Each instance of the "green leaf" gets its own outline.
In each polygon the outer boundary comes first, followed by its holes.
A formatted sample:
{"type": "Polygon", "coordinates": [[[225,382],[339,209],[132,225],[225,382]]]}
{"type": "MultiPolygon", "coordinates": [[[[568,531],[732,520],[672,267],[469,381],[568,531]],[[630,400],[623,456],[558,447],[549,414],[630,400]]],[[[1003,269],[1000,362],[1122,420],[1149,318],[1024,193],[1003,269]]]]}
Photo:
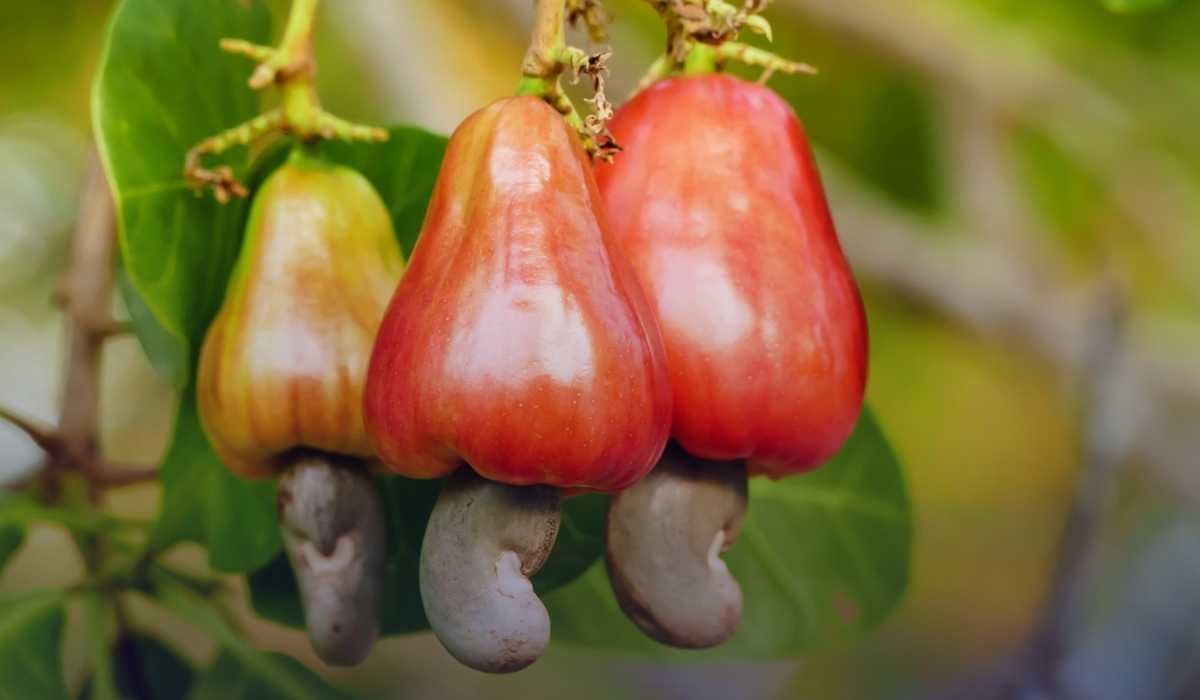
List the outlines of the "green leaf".
{"type": "MultiPolygon", "coordinates": [[[[185,698],[194,683],[196,674],[190,663],[167,644],[156,638],[143,635],[131,635],[120,638],[111,649],[111,653],[107,658],[115,684],[116,691],[124,698],[185,698]]],[[[79,693],[80,700],[98,700],[95,689],[97,685],[94,675],[79,693]]]]}
{"type": "Polygon", "coordinates": [[[1177,4],[1178,0],[1101,0],[1101,3],[1109,10],[1116,13],[1127,14],[1132,14],[1162,9],[1177,4]]]}
{"type": "Polygon", "coordinates": [[[261,654],[264,664],[269,664],[271,668],[270,674],[265,674],[262,665],[248,666],[232,653],[226,650],[218,658],[212,667],[202,675],[189,700],[349,700],[352,696],[330,685],[315,673],[296,660],[282,654],[272,653],[261,654]]]}
{"type": "Polygon", "coordinates": [[[737,634],[724,646],[704,652],[682,652],[657,645],[639,632],[618,609],[602,564],[597,564],[578,581],[547,596],[555,639],[609,650],[683,660],[701,660],[725,657],[768,659],[793,656],[796,652],[854,638],[877,624],[896,604],[907,585],[913,521],[903,477],[893,452],[870,412],[865,411],[853,436],[838,456],[816,472],[775,482],[758,478],[751,482],[749,512],[741,535],[725,559],[743,589],[745,604],[742,624],[737,634]]]}
{"type": "Polygon", "coordinates": [[[170,383],[172,387],[181,392],[187,385],[189,378],[189,345],[184,339],[167,331],[158,320],[130,281],[127,270],[122,268],[118,277],[118,288],[130,319],[133,330],[151,364],[160,375],[170,383]]]}
{"type": "Polygon", "coordinates": [[[322,142],[318,147],[321,155],[330,160],[356,169],[370,181],[387,206],[392,219],[395,232],[407,259],[418,237],[448,141],[446,137],[412,127],[399,126],[390,128],[388,142],[368,144],[333,141],[322,142]]]}
{"type": "Polygon", "coordinates": [[[62,675],[61,638],[65,615],[62,597],[58,592],[0,601],[0,698],[37,698],[41,700],[66,699],[68,695],[62,675]]]}
{"type": "MultiPolygon", "coordinates": [[[[396,477],[382,477],[378,479],[389,518],[389,554],[386,573],[387,579],[381,632],[386,637],[429,629],[419,594],[418,565],[425,527],[441,487],[441,481],[413,480],[396,477]]],[[[551,557],[533,581],[540,594],[567,584],[584,573],[603,553],[603,526],[607,503],[607,497],[591,494],[568,499],[564,505],[563,523],[551,557]]],[[[281,554],[266,566],[249,576],[251,603],[258,615],[282,624],[299,628],[304,624],[303,611],[296,582],[287,559],[281,554]]]]}
{"type": "Polygon", "coordinates": [[[198,542],[208,549],[211,567],[222,571],[243,572],[259,568],[280,550],[281,543],[275,516],[274,481],[248,481],[233,474],[220,462],[204,434],[199,418],[194,391],[190,389],[183,394],[177,414],[173,440],[161,465],[163,496],[160,514],[151,533],[150,546],[156,550],[162,550],[180,541],[198,542]]]}
{"type": "Polygon", "coordinates": [[[24,527],[17,525],[4,525],[0,527],[0,573],[2,573],[4,568],[15,553],[19,550],[23,543],[25,531],[24,527]]]}
{"type": "MultiPolygon", "coordinates": [[[[0,498],[0,533],[15,531],[18,535],[28,526],[35,523],[53,523],[64,527],[78,534],[102,535],[144,526],[143,521],[121,518],[87,507],[76,508],[43,504],[28,494],[12,493],[1,493],[0,498]]],[[[6,541],[0,540],[0,555],[6,541]]]]}
{"type": "MultiPolygon", "coordinates": [[[[170,362],[176,362],[181,348],[188,367],[195,348],[220,303],[228,274],[237,253],[248,202],[240,199],[221,206],[210,196],[198,197],[190,192],[182,174],[185,154],[195,143],[253,117],[259,111],[259,97],[244,84],[253,66],[248,60],[219,51],[218,42],[222,37],[235,37],[266,44],[270,35],[269,13],[263,3],[218,3],[211,0],[124,0],[117,8],[110,26],[93,95],[94,130],[118,210],[122,259],[132,285],[166,335],[174,339],[170,362]]],[[[244,149],[236,160],[228,161],[243,179],[250,164],[244,149]]],[[[146,345],[153,353],[163,346],[146,345]]]]}
{"type": "Polygon", "coordinates": [[[567,499],[563,505],[563,518],[555,545],[550,557],[544,566],[533,578],[533,584],[538,593],[542,595],[567,585],[584,574],[604,553],[604,530],[609,498],[599,494],[584,494],[567,499]]]}

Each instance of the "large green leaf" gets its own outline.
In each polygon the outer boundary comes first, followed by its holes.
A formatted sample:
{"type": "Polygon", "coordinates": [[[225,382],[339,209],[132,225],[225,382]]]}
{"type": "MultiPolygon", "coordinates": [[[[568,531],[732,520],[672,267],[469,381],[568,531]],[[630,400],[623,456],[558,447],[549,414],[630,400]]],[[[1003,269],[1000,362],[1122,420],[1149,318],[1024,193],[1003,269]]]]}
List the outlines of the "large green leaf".
{"type": "Polygon", "coordinates": [[[64,699],[68,697],[62,674],[61,637],[65,614],[61,595],[53,593],[0,601],[0,698],[18,700],[33,698],[44,700],[64,699]]]}
{"type": "MultiPolygon", "coordinates": [[[[189,383],[191,368],[205,329],[219,306],[240,241],[248,202],[241,199],[222,206],[211,197],[191,193],[182,175],[184,155],[197,141],[251,118],[259,109],[259,97],[244,85],[252,66],[245,59],[225,54],[218,49],[219,39],[230,36],[265,43],[270,35],[270,16],[262,3],[227,3],[216,0],[123,0],[113,15],[93,96],[94,128],[118,211],[123,276],[122,293],[140,341],[154,365],[180,390],[189,383]]],[[[271,511],[271,484],[249,484],[233,477],[218,463],[199,425],[191,393],[184,393],[173,442],[161,465],[164,490],[162,514],[152,534],[152,545],[161,548],[186,539],[207,545],[214,568],[242,571],[259,566],[278,550],[279,538],[271,511]]],[[[242,179],[250,179],[252,165],[246,152],[226,159],[242,179]]]]}
{"type": "Polygon", "coordinates": [[[189,358],[189,344],[169,332],[159,321],[130,281],[128,271],[122,267],[118,276],[118,291],[128,314],[133,331],[155,370],[177,391],[182,391],[186,387],[190,377],[189,358]]]}
{"type": "Polygon", "coordinates": [[[666,649],[643,636],[619,611],[602,564],[597,564],[581,579],[547,597],[555,639],[622,652],[695,660],[717,657],[775,658],[854,637],[877,624],[896,603],[907,586],[912,525],[908,498],[900,467],[872,415],[865,411],[853,436],[838,456],[816,472],[775,482],[758,478],[751,482],[749,512],[742,534],[725,558],[742,587],[746,604],[739,632],[726,645],[709,651],[687,653],[666,649]]]}
{"type": "Polygon", "coordinates": [[[411,253],[419,233],[447,144],[447,137],[412,127],[398,126],[389,129],[389,140],[380,144],[350,144],[338,141],[324,141],[318,147],[321,155],[329,160],[349,166],[359,171],[370,181],[387,206],[393,221],[395,233],[407,258],[411,253]]]}
{"type": "MultiPolygon", "coordinates": [[[[384,600],[382,634],[391,636],[429,629],[419,594],[418,565],[425,527],[441,487],[441,481],[425,481],[387,477],[378,479],[389,518],[389,554],[386,571],[388,596],[384,600]]],[[[584,573],[603,553],[603,524],[608,498],[592,494],[566,500],[560,535],[550,558],[534,580],[535,586],[541,594],[561,587],[584,573]]],[[[252,606],[260,616],[293,627],[303,627],[304,621],[297,585],[285,556],[279,555],[269,564],[249,577],[252,606]]]]}
{"type": "Polygon", "coordinates": [[[162,463],[163,498],[160,513],[151,535],[150,546],[160,550],[181,541],[195,541],[207,547],[211,565],[218,570],[241,572],[259,568],[279,550],[281,543],[275,518],[273,481],[249,481],[235,476],[220,462],[204,434],[199,418],[194,391],[184,391],[177,414],[173,440],[162,463]]]}
{"type": "MultiPolygon", "coordinates": [[[[171,354],[193,359],[192,351],[218,307],[238,246],[248,203],[242,199],[222,206],[210,198],[192,194],[182,174],[184,154],[199,141],[252,117],[259,110],[259,97],[244,84],[253,66],[247,60],[220,52],[217,42],[225,36],[266,43],[270,34],[270,16],[263,3],[225,2],[221,0],[124,0],[117,8],[110,26],[93,97],[94,129],[117,206],[120,223],[120,249],[130,282],[166,333],[178,344],[171,354]]],[[[244,150],[227,161],[245,178],[250,160],[244,150]]]]}

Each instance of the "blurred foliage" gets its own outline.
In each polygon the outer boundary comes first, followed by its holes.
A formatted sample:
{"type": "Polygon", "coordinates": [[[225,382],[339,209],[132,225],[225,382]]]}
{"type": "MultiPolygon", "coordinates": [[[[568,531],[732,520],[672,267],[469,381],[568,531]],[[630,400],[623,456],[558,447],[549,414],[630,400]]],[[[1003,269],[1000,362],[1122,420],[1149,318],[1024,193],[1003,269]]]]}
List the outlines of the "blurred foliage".
{"type": "Polygon", "coordinates": [[[68,695],[61,676],[61,637],[65,617],[64,598],[61,592],[49,592],[19,598],[0,601],[0,676],[3,680],[5,693],[15,697],[65,700],[68,695]]]}
{"type": "Polygon", "coordinates": [[[1101,0],[1104,6],[1115,12],[1122,13],[1128,13],[1147,12],[1156,10],[1167,7],[1179,0],[1101,0]]]}

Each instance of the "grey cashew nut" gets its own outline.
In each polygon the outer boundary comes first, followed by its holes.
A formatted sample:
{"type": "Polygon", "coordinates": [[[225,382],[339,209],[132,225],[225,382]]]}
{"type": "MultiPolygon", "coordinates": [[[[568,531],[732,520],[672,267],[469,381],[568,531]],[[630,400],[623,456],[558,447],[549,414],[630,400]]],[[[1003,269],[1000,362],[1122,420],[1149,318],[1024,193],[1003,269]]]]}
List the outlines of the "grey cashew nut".
{"type": "Polygon", "coordinates": [[[362,462],[319,453],[299,453],[280,479],[277,489],[277,508],[284,546],[300,589],[310,641],[319,658],[332,665],[353,665],[362,661],[371,650],[379,634],[387,543],[385,516],[380,494],[362,462]]]}
{"type": "Polygon", "coordinates": [[[623,612],[648,636],[665,644],[685,648],[705,648],[723,643],[735,632],[742,618],[742,591],[720,556],[738,538],[748,503],[746,467],[743,462],[711,462],[690,457],[672,443],[653,471],[641,481],[612,498],[606,528],[606,563],[613,590],[623,612]]]}
{"type": "Polygon", "coordinates": [[[422,600],[430,626],[451,655],[473,669],[497,674],[523,669],[541,656],[550,640],[550,618],[528,579],[542,567],[553,548],[561,520],[559,489],[546,486],[516,487],[488,481],[465,466],[448,479],[431,515],[423,542],[419,571],[422,600]]]}

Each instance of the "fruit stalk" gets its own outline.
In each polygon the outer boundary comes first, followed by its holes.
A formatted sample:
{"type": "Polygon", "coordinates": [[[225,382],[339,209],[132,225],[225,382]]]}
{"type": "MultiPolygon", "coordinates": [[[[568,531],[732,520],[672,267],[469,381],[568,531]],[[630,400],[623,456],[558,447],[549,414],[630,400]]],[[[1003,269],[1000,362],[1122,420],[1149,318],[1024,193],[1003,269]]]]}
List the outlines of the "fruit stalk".
{"type": "Polygon", "coordinates": [[[602,160],[610,160],[615,148],[605,126],[606,121],[611,115],[611,108],[604,94],[604,78],[607,73],[607,53],[592,55],[565,43],[565,24],[566,0],[536,0],[535,22],[529,47],[522,64],[522,77],[515,92],[519,96],[529,95],[539,97],[555,108],[579,135],[587,153],[602,160]],[[594,114],[585,119],[579,112],[561,86],[561,76],[569,68],[576,77],[585,73],[592,77],[595,96],[589,100],[596,108],[594,114]]]}
{"type": "Polygon", "coordinates": [[[321,108],[315,85],[316,63],[313,48],[313,39],[318,0],[293,0],[285,32],[278,47],[263,46],[235,38],[221,39],[220,48],[224,51],[245,56],[259,62],[247,83],[255,91],[274,84],[280,88],[280,105],[245,122],[205,139],[190,149],[185,157],[184,174],[189,183],[198,188],[212,185],[217,201],[224,203],[235,197],[245,197],[249,192],[235,177],[231,168],[225,165],[210,169],[202,167],[202,158],[217,155],[235,146],[245,146],[270,133],[284,133],[304,141],[337,138],[348,141],[384,141],[389,137],[386,130],[347,122],[321,108]]]}

